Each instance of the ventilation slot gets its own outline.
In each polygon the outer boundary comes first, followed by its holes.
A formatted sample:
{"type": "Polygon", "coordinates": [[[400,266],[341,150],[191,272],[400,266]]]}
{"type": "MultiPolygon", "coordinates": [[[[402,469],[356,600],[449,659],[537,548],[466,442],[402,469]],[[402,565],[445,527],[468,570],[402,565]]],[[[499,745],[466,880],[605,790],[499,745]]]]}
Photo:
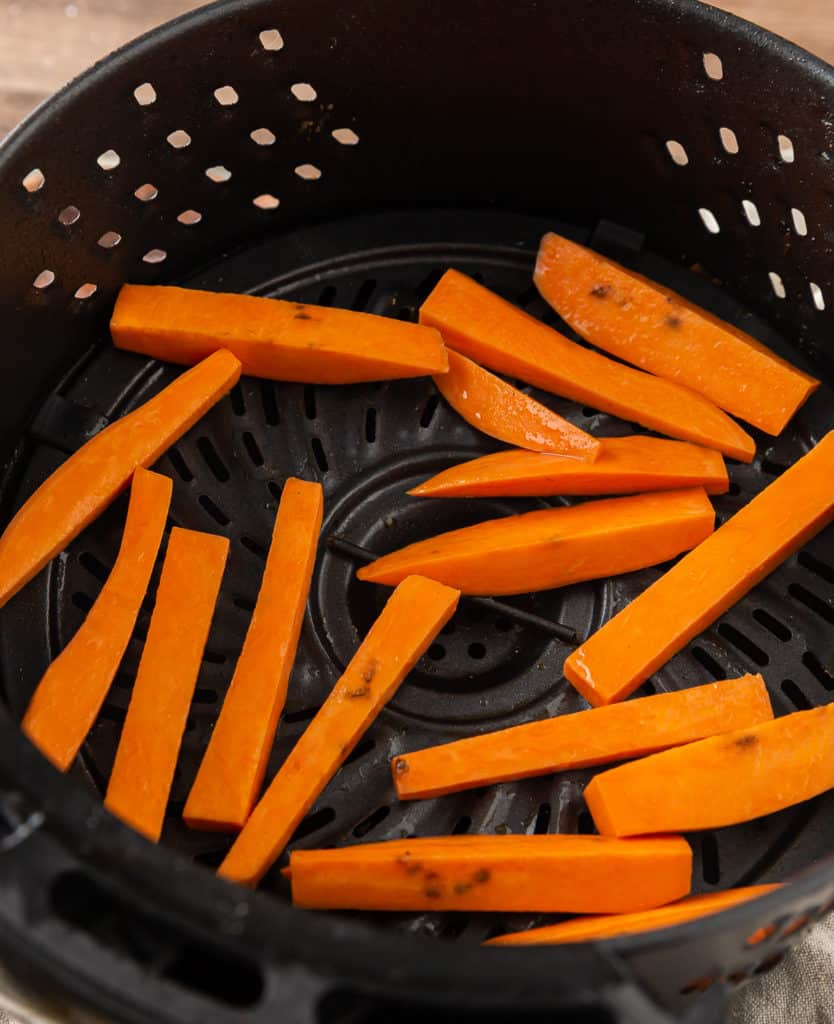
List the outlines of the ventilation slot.
{"type": "Polygon", "coordinates": [[[326,473],[329,468],[329,463],[321,439],[317,437],[311,438],[311,448],[316,462],[322,474],[326,473]]]}
{"type": "Polygon", "coordinates": [[[283,723],[288,724],[307,723],[313,719],[320,709],[320,707],[310,707],[283,714],[283,723]]]}
{"type": "Polygon", "coordinates": [[[248,536],[245,535],[240,538],[241,545],[258,558],[263,561],[266,561],[267,555],[267,550],[255,540],[248,536]]]}
{"type": "Polygon", "coordinates": [[[300,824],[290,840],[290,844],[298,842],[308,837],[323,828],[331,824],[336,819],[336,814],[333,808],[327,807],[314,812],[308,815],[300,824]]]}
{"type": "Polygon", "coordinates": [[[691,652],[696,661],[716,680],[722,680],[727,678],[727,673],[722,667],[719,662],[702,648],[698,646],[691,647],[691,652]]]}
{"type": "Polygon", "coordinates": [[[343,765],[348,765],[363,758],[371,752],[375,747],[375,741],[369,737],[364,737],[357,745],[346,759],[343,765]]]}
{"type": "Polygon", "coordinates": [[[444,270],[440,268],[435,268],[426,275],[414,290],[415,295],[418,301],[418,304],[422,304],[438,283],[443,275],[444,270]]]}
{"type": "Polygon", "coordinates": [[[789,679],[784,679],[781,685],[781,689],[783,693],[793,706],[798,710],[808,710],[813,706],[811,702],[805,695],[794,681],[789,679]]]}
{"type": "Polygon", "coordinates": [[[332,306],[337,294],[336,286],[328,285],[323,288],[318,300],[318,304],[322,306],[328,307],[332,306]]]}
{"type": "Polygon", "coordinates": [[[311,421],[317,419],[317,403],[315,386],[309,384],[304,386],[303,392],[304,410],[306,418],[311,421]]]}
{"type": "Polygon", "coordinates": [[[756,609],[753,613],[753,618],[773,635],[782,642],[786,642],[790,640],[792,636],[791,630],[783,623],[777,619],[764,609],[756,609]]]}
{"type": "Polygon", "coordinates": [[[834,691],[834,677],[829,670],[817,657],[812,651],[806,651],[802,656],[802,661],[804,665],[819,683],[828,691],[834,691]]]}
{"type": "Polygon", "coordinates": [[[260,467],[264,465],[264,458],[255,438],[251,433],[245,432],[242,436],[243,446],[250,460],[255,467],[260,467]]]}
{"type": "Polygon", "coordinates": [[[429,648],[427,652],[427,657],[431,660],[437,662],[443,660],[446,654],[446,650],[444,646],[438,643],[433,643],[429,648]]]}
{"type": "Polygon", "coordinates": [[[216,504],[208,495],[200,495],[199,499],[199,503],[209,515],[213,519],[221,526],[227,526],[231,520],[216,504]]]}
{"type": "Polygon", "coordinates": [[[428,400],[421,414],[419,422],[421,427],[425,429],[429,427],[437,410],[439,403],[439,395],[433,394],[428,400]]]}
{"type": "Polygon", "coordinates": [[[551,807],[549,803],[545,802],[540,805],[535,818],[533,830],[534,834],[544,834],[548,833],[551,817],[551,807]]]}
{"type": "Polygon", "coordinates": [[[180,479],[187,483],[193,481],[194,477],[184,458],[178,449],[173,448],[168,451],[168,457],[171,464],[180,479]]]}
{"type": "Polygon", "coordinates": [[[834,568],[812,555],[806,551],[801,551],[798,555],[797,561],[802,567],[807,569],[828,583],[834,583],[834,568]]]}
{"type": "Polygon", "coordinates": [[[224,483],[230,479],[230,473],[213,444],[208,438],[203,437],[198,440],[197,445],[199,451],[211,473],[219,482],[224,483]]]}
{"type": "Polygon", "coordinates": [[[365,311],[370,303],[377,285],[376,279],[366,279],[359,288],[357,292],[351,307],[355,311],[365,311]]]}
{"type": "Polygon", "coordinates": [[[78,608],[85,613],[89,612],[93,605],[93,599],[83,592],[77,592],[73,594],[71,599],[74,606],[78,608]]]}
{"type": "Polygon", "coordinates": [[[834,609],[830,606],[822,599],[799,584],[791,584],[788,589],[789,594],[818,616],[828,623],[834,623],[834,609]]]}
{"type": "Polygon", "coordinates": [[[365,836],[382,823],[390,815],[390,807],[386,806],[381,806],[365,819],[356,826],[353,830],[354,837],[361,838],[365,836]]]}
{"type": "Polygon", "coordinates": [[[274,385],[268,381],[261,381],[261,398],[264,417],[265,421],[268,426],[277,426],[280,422],[280,415],[277,403],[274,385]]]}
{"type": "Polygon", "coordinates": [[[230,390],[229,397],[233,412],[237,416],[243,416],[246,412],[245,401],[241,385],[238,383],[230,390]]]}
{"type": "Polygon", "coordinates": [[[585,810],[581,810],[577,817],[577,830],[579,834],[588,835],[595,834],[596,830],[594,824],[593,819],[589,812],[585,810]]]}
{"type": "Polygon", "coordinates": [[[367,410],[365,418],[365,439],[370,445],[376,441],[377,433],[377,410],[372,407],[367,410]]]}
{"type": "Polygon", "coordinates": [[[769,657],[754,641],[729,624],[723,623],[718,626],[718,633],[738,650],[757,665],[764,666],[769,663],[769,657]]]}
{"type": "Polygon", "coordinates": [[[710,885],[717,885],[720,880],[720,867],[718,841],[714,833],[709,832],[702,834],[701,841],[702,869],[703,880],[710,885]]]}
{"type": "Polygon", "coordinates": [[[83,568],[101,583],[105,583],[110,575],[110,571],[94,554],[87,552],[83,552],[79,557],[79,562],[83,568]]]}

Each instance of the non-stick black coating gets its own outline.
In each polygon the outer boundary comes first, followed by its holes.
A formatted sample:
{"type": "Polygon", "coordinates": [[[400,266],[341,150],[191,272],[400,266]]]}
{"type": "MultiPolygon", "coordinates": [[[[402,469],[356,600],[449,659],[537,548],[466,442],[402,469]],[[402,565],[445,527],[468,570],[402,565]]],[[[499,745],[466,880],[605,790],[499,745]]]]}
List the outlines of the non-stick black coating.
{"type": "MultiPolygon", "coordinates": [[[[6,509],[84,437],[161,385],[167,373],[107,350],[104,325],[113,291],[124,280],[162,279],[296,296],[373,308],[409,314],[441,266],[457,264],[526,306],[535,236],[557,219],[596,230],[595,242],[675,283],[773,343],[775,336],[730,299],[731,294],[783,325],[785,337],[818,355],[831,320],[812,306],[809,281],[825,285],[830,258],[824,231],[828,72],[801,53],[690,3],[496,4],[481,0],[444,4],[424,0],[416,5],[228,3],[146,40],[66,94],[4,147],[0,212],[9,229],[0,248],[0,294],[8,311],[0,427],[9,462],[6,509]],[[598,224],[602,216],[648,233],[645,249],[670,255],[679,268],[697,259],[723,278],[725,293],[636,251],[641,239],[598,224]],[[732,158],[720,150],[716,131],[725,124],[737,131],[742,151],[732,158]],[[157,104],[139,109],[131,91],[145,79],[157,88],[157,104]],[[704,74],[703,53],[721,53],[725,72],[720,84],[704,74]],[[763,223],[754,231],[740,215],[741,198],[754,196],[763,223]],[[319,99],[304,106],[288,90],[293,82],[314,82],[319,99]],[[663,145],[670,138],[685,143],[690,164],[677,168],[663,145]],[[45,173],[45,187],[29,195],[18,183],[35,166],[45,173]],[[264,51],[258,33],[279,26],[286,48],[264,51]],[[257,149],[247,133],[265,126],[276,132],[278,144],[257,149]],[[220,109],[211,91],[234,84],[241,103],[220,109]],[[337,145],[329,131],[345,126],[359,133],[358,146],[337,145]],[[45,268],[58,275],[54,287],[39,295],[30,283],[45,268]],[[177,152],[164,139],[174,129],[188,130],[193,144],[177,152]],[[94,159],[110,147],[120,153],[120,167],[104,172],[94,159]],[[708,237],[697,208],[717,214],[722,233],[708,237]],[[796,237],[790,207],[804,210],[811,234],[796,237]],[[292,171],[306,161],[322,168],[321,180],[303,180],[292,171]],[[208,180],[204,169],[223,163],[233,174],[224,184],[208,180]],[[790,300],[775,298],[766,271],[780,273],[790,300]],[[795,162],[780,160],[776,136],[793,139],[795,162]],[[260,210],[251,199],[266,193],[282,198],[278,210],[260,210]],[[70,202],[83,214],[74,226],[55,222],[70,202]],[[71,299],[76,286],[97,283],[92,300],[71,299]],[[159,197],[143,204],[132,192],[148,182],[159,197]],[[123,236],[115,250],[96,243],[112,229],[123,236]],[[175,220],[187,208],[203,214],[199,226],[175,220]],[[140,261],[153,248],[168,253],[163,265],[140,261]],[[438,203],[480,213],[429,213],[438,203]],[[533,211],[532,220],[485,210],[533,211]],[[69,370],[96,341],[102,347],[69,370]],[[344,218],[374,208],[388,214],[344,218]],[[390,211],[417,206],[416,217],[390,211]]],[[[60,780],[4,723],[0,756],[12,793],[2,806],[10,823],[0,862],[5,920],[0,937],[18,961],[37,964],[85,997],[136,1020],[152,1006],[159,1019],[259,1019],[281,1008],[302,1018],[328,992],[322,1016],[367,1011],[331,989],[395,993],[403,1000],[551,1009],[591,1001],[648,1020],[638,989],[618,982],[624,964],[668,1005],[703,982],[768,966],[784,945],[783,926],[761,947],[744,946],[755,925],[820,910],[833,891],[829,874],[811,876],[763,904],[679,930],[667,941],[644,937],[616,943],[623,959],[589,949],[483,953],[473,942],[485,927],[455,918],[396,921],[460,939],[445,948],[344,919],[290,915],[274,899],[248,897],[147,846],[102,814],[81,790],[60,780]]],[[[178,785],[180,801],[228,672],[256,579],[278,483],[287,472],[324,476],[335,527],[381,549],[470,513],[427,502],[398,519],[407,473],[429,471],[484,443],[440,406],[431,413],[426,382],[351,389],[350,396],[246,383],[165,464],[178,481],[175,518],[240,539],[178,785]]],[[[486,622],[459,623],[442,658],[428,659],[380,722],[374,746],[347,769],[356,783],[351,794],[325,793],[304,843],[381,837],[393,829],[495,828],[578,827],[580,776],[441,800],[429,810],[392,810],[384,759],[391,750],[567,707],[575,699],[552,672],[560,646],[486,622]]],[[[780,572],[778,589],[741,604],[712,635],[657,676],[658,687],[765,666],[781,708],[827,700],[826,648],[833,559],[823,538],[780,572]]],[[[18,715],[47,658],[78,623],[114,552],[120,516],[116,507],[69,555],[4,612],[2,662],[7,697],[18,715]]],[[[815,860],[827,847],[827,801],[698,844],[700,888],[786,874],[815,860]]],[[[370,592],[350,583],[347,567],[324,557],[309,617],[302,663],[290,716],[313,707],[374,610],[370,592]]],[[[756,467],[732,469],[740,492],[718,502],[725,515],[825,430],[832,410],[823,392],[756,467]]],[[[639,582],[627,580],[534,599],[588,629],[639,582]]],[[[85,770],[102,785],[126,692],[118,686],[85,756],[85,770]]],[[[212,861],[217,849],[197,845],[172,819],[166,840],[212,861]]],[[[279,757],[304,717],[279,740],[279,757]]]]}

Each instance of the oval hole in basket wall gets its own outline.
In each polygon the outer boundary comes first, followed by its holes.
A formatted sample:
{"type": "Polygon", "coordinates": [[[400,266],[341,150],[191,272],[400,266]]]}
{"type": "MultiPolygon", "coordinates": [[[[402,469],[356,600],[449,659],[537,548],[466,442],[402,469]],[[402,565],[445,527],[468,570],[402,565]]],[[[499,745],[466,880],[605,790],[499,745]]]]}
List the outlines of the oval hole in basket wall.
{"type": "Polygon", "coordinates": [[[298,82],[291,85],[291,92],[296,99],[302,102],[314,102],[317,98],[317,93],[315,89],[310,83],[302,82],[298,82]]]}
{"type": "Polygon", "coordinates": [[[761,224],[761,220],[758,208],[753,201],[746,199],[742,201],[742,206],[743,212],[750,226],[755,227],[759,227],[761,224]]]}
{"type": "Polygon", "coordinates": [[[667,140],[665,144],[666,149],[673,162],[678,166],[686,166],[689,162],[689,158],[686,149],[681,143],[676,140],[667,140]]]}
{"type": "Polygon", "coordinates": [[[250,137],[258,146],[272,146],[276,141],[276,137],[274,133],[266,128],[259,128],[254,130],[250,133],[250,137]]]}
{"type": "Polygon", "coordinates": [[[58,216],[59,223],[64,226],[70,226],[78,222],[81,217],[81,212],[77,207],[70,205],[61,210],[58,216]]]}
{"type": "Polygon", "coordinates": [[[175,149],[183,149],[191,145],[192,140],[191,136],[185,131],[181,129],[177,129],[169,134],[166,140],[171,147],[175,149]]]}
{"type": "Polygon", "coordinates": [[[812,298],[815,308],[819,311],[824,311],[826,307],[825,300],[821,289],[819,285],[813,282],[809,285],[812,298]]]}
{"type": "Polygon", "coordinates": [[[155,103],[158,97],[156,91],[151,83],[145,82],[137,87],[134,91],[134,96],[137,103],[141,106],[149,106],[155,103]]]}
{"type": "Polygon", "coordinates": [[[38,168],[34,168],[26,174],[22,180],[23,187],[27,192],[32,193],[38,192],[44,187],[46,179],[42,171],[38,168]]]}
{"type": "Polygon", "coordinates": [[[768,275],[772,289],[777,298],[782,299],[786,299],[786,290],[782,278],[778,273],[771,271],[768,275]]]}
{"type": "Polygon", "coordinates": [[[711,80],[719,81],[723,79],[724,75],[723,63],[720,57],[716,54],[712,52],[705,52],[703,55],[703,66],[706,74],[711,80]]]}
{"type": "Polygon", "coordinates": [[[356,132],[349,128],[340,128],[332,131],[332,136],[340,145],[356,145],[359,141],[359,137],[356,132]]]}
{"type": "Polygon", "coordinates": [[[322,175],[321,170],[315,165],[307,163],[300,165],[295,168],[295,174],[302,179],[311,181],[320,179],[322,175]]]}
{"type": "Polygon", "coordinates": [[[33,287],[41,291],[50,287],[56,281],[56,276],[53,271],[47,269],[39,273],[33,281],[33,287]]]}
{"type": "Polygon", "coordinates": [[[102,170],[108,171],[116,169],[121,164],[121,159],[118,153],[112,149],[108,149],[99,155],[97,159],[97,163],[102,170]]]}
{"type": "Polygon", "coordinates": [[[236,105],[239,101],[239,96],[236,90],[231,85],[224,85],[214,91],[214,97],[218,104],[222,106],[231,106],[236,105]]]}
{"type": "Polygon", "coordinates": [[[783,162],[792,164],[795,160],[795,150],[791,139],[782,133],[777,136],[777,142],[779,154],[783,162]]]}
{"type": "Polygon", "coordinates": [[[726,153],[731,155],[735,155],[739,153],[739,145],[736,133],[730,128],[722,126],[719,130],[719,135],[722,146],[726,153]]]}
{"type": "Polygon", "coordinates": [[[284,41],[279,30],[273,28],[264,30],[259,33],[259,40],[262,47],[265,51],[278,51],[282,49],[284,45],[284,41]]]}
{"type": "Polygon", "coordinates": [[[210,180],[216,183],[223,183],[229,181],[232,176],[231,172],[225,167],[221,165],[216,165],[206,169],[205,174],[210,180]]]}
{"type": "Polygon", "coordinates": [[[142,202],[148,202],[156,199],[159,193],[157,187],[150,183],[146,183],[138,187],[134,192],[134,196],[142,202]]]}
{"type": "Polygon", "coordinates": [[[720,226],[717,219],[712,211],[705,207],[703,208],[699,208],[698,212],[702,222],[707,231],[711,234],[718,234],[720,231],[720,226]]]}

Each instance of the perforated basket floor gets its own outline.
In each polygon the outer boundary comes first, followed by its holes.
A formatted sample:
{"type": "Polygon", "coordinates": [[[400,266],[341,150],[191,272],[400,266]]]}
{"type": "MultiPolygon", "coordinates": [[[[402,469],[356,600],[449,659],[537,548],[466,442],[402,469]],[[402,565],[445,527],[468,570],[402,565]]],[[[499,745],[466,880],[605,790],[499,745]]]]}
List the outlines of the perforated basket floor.
{"type": "MultiPolygon", "coordinates": [[[[449,464],[500,447],[471,428],[443,402],[429,379],[335,388],[289,385],[246,379],[158,464],[176,482],[171,523],[228,535],[233,541],[231,561],[188,723],[165,829],[164,844],[210,867],[218,864],[230,840],[184,828],[180,813],[225,693],[255,600],[280,488],[288,474],[322,482],[327,498],[323,539],[335,533],[380,553],[442,530],[549,504],[544,500],[422,500],[406,496],[406,490],[449,464]]],[[[593,831],[580,794],[591,772],[579,771],[422,802],[397,802],[388,767],[392,755],[442,741],[587,706],[562,677],[561,666],[569,647],[533,629],[465,604],[431,648],[299,828],[295,845],[315,846],[454,832],[593,831]]],[[[280,243],[256,247],[188,281],[197,286],[234,288],[410,318],[445,268],[454,264],[549,323],[557,322],[530,284],[534,243],[551,220],[440,214],[371,219],[319,229],[305,240],[311,264],[280,272],[280,243]],[[363,235],[369,248],[334,258],[341,240],[363,235]]],[[[827,531],[792,559],[644,686],[643,694],[755,671],[765,672],[779,714],[828,700],[834,681],[828,663],[826,635],[834,617],[834,539],[827,531]]],[[[0,648],[14,710],[20,715],[43,669],[80,624],[112,566],[123,522],[124,498],[83,535],[0,621],[0,648]]],[[[322,546],[285,715],[269,768],[275,771],[330,689],[385,601],[386,589],[355,581],[353,563],[322,546]]],[[[744,826],[695,836],[697,891],[777,879],[815,859],[826,846],[818,822],[834,805],[824,799],[744,826]]],[[[78,441],[65,431],[71,411],[94,404],[112,417],[128,411],[173,378],[177,370],[114,350],[104,337],[62,385],[60,407],[51,399],[35,422],[39,442],[29,456],[19,494],[24,496],[78,441]]],[[[757,436],[759,454],[753,466],[731,465],[731,492],[715,501],[720,523],[834,426],[834,401],[823,387],[779,440],[757,436]]],[[[518,606],[570,625],[583,637],[664,571],[662,566],[624,577],[518,598],[518,606]]],[[[100,795],[106,785],[152,605],[149,597],[127,657],[77,768],[100,795]]],[[[425,914],[376,917],[376,922],[470,942],[529,919],[425,914]]],[[[700,276],[672,268],[634,249],[631,261],[712,304],[720,293],[700,276]]],[[[630,433],[637,427],[537,392],[562,414],[602,436],[630,433]]],[[[736,306],[731,319],[774,340],[771,333],[736,306]]],[[[285,884],[273,873],[265,885],[286,900],[285,884]]],[[[596,242],[620,237],[603,225],[596,242]]]]}

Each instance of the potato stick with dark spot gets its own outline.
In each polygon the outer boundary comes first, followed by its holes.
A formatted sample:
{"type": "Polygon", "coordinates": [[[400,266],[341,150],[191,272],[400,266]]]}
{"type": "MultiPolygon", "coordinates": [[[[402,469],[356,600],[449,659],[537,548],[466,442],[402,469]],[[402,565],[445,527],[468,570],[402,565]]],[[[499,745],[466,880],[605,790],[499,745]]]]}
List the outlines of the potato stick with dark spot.
{"type": "Polygon", "coordinates": [[[645,910],[676,900],[690,891],[692,852],[686,841],[678,836],[626,841],[593,836],[557,835],[458,836],[389,841],[328,850],[304,850],[292,852],[289,870],[294,905],[308,908],[407,911],[432,910],[609,913],[645,910]]]}
{"type": "Polygon", "coordinates": [[[624,760],[773,719],[773,713],[766,685],[760,675],[748,675],[741,678],[711,683],[511,727],[400,755],[392,760],[392,774],[400,800],[434,797],[478,786],[624,760]]]}
{"type": "Polygon", "coordinates": [[[754,439],[710,400],[688,388],[625,365],[575,343],[456,270],[448,270],[420,309],[420,324],[438,328],[447,346],[495,372],[518,378],[543,389],[612,414],[667,435],[715,449],[749,463],[755,452],[754,439]]]}
{"type": "Polygon", "coordinates": [[[427,579],[412,575],[397,587],[325,702],[289,754],[219,868],[219,875],[250,885],[255,885],[283,850],[301,820],[360,739],[456,609],[460,592],[427,579]]]}
{"type": "Polygon", "coordinates": [[[599,832],[612,836],[627,836],[718,828],[752,820],[802,802],[834,787],[834,705],[827,705],[659,753],[600,773],[585,788],[584,796],[599,832]]]}
{"type": "Polygon", "coordinates": [[[581,245],[550,232],[541,240],[534,280],[542,296],[577,333],[597,347],[662,378],[682,384],[709,398],[720,408],[773,435],[779,434],[800,406],[819,387],[819,381],[796,368],[755,339],[669,290],[581,245]]]}
{"type": "Polygon", "coordinates": [[[245,374],[270,379],[319,384],[343,384],[446,373],[448,364],[443,341],[435,329],[387,317],[337,308],[323,307],[249,295],[225,294],[166,286],[125,285],[118,296],[111,324],[111,334],[117,347],[168,361],[191,364],[222,347],[239,357],[245,374]]]}

